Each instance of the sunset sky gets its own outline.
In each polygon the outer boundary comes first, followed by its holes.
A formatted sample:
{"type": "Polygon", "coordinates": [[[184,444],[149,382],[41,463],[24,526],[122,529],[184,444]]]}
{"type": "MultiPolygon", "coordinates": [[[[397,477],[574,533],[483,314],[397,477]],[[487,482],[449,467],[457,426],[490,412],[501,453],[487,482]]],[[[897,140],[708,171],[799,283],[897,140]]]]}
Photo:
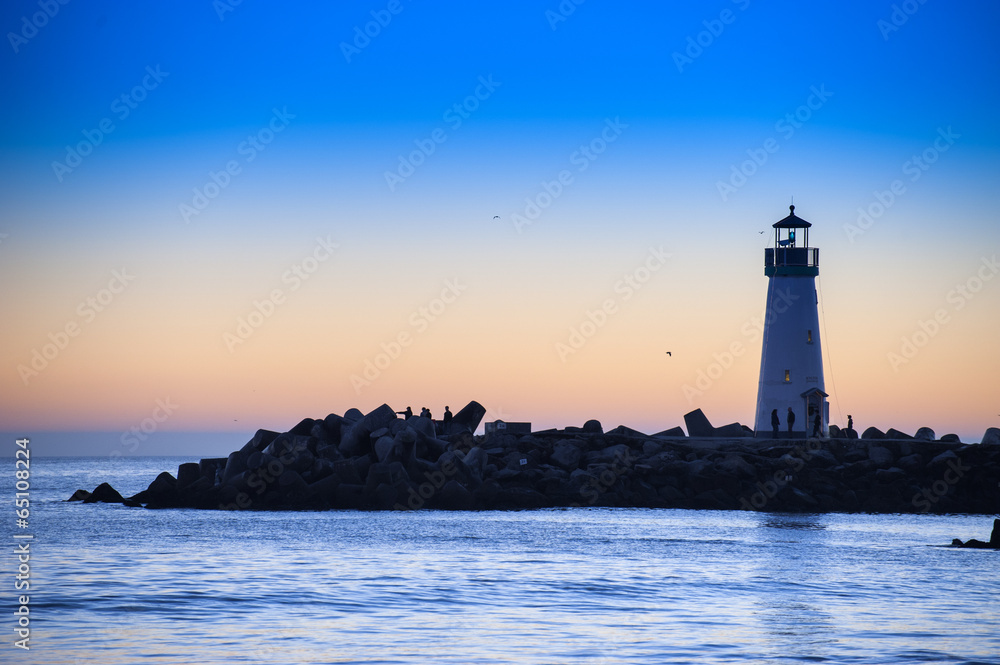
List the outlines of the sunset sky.
{"type": "Polygon", "coordinates": [[[48,432],[76,455],[121,450],[129,428],[149,429],[128,454],[170,453],[186,438],[222,455],[260,428],[286,430],[302,418],[389,405],[457,409],[475,398],[496,417],[544,428],[577,425],[590,418],[652,432],[683,424],[683,414],[700,406],[714,423],[753,423],[765,290],[763,250],[792,199],[820,253],[820,305],[831,422],[913,431],[924,425],[977,442],[989,426],[999,426],[1000,230],[996,184],[1000,175],[1000,6],[995,2],[581,2],[423,3],[406,0],[336,3],[195,3],[17,2],[0,9],[3,32],[0,167],[0,430],[44,441],[48,432]]]}

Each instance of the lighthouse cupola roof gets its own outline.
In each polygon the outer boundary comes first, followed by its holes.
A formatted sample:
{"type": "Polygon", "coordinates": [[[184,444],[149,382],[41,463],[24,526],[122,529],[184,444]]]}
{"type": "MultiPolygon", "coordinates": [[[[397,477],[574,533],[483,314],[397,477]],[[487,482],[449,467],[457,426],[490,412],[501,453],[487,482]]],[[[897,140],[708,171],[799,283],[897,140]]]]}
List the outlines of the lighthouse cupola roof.
{"type": "Polygon", "coordinates": [[[805,228],[811,228],[811,223],[795,215],[795,205],[789,205],[790,214],[772,225],[774,229],[805,228]]]}

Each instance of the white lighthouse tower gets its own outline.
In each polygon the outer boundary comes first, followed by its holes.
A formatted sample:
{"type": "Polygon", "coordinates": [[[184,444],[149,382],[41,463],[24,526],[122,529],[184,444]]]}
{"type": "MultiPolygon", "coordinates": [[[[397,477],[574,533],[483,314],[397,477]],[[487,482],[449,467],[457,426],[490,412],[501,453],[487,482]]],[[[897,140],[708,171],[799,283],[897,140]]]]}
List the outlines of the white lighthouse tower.
{"type": "Polygon", "coordinates": [[[788,216],[773,224],[775,247],[765,249],[765,275],[769,278],[755,421],[755,437],[773,437],[772,414],[776,412],[779,420],[779,437],[788,437],[789,408],[795,414],[791,437],[802,438],[813,435],[818,414],[820,436],[828,436],[829,408],[825,390],[818,312],[818,296],[814,280],[819,274],[818,248],[808,246],[810,223],[796,216],[792,205],[788,216]]]}

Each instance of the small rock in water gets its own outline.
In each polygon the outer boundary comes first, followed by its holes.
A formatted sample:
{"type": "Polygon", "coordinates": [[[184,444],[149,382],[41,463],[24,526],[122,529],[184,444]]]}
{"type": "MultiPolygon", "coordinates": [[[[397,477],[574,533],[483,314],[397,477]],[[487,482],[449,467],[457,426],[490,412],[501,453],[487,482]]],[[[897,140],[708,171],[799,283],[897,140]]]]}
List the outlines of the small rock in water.
{"type": "Polygon", "coordinates": [[[993,528],[989,542],[984,542],[977,539],[971,539],[964,542],[957,538],[953,539],[951,546],[956,547],[982,549],[1000,549],[1000,518],[994,520],[993,528]]]}
{"type": "Polygon", "coordinates": [[[93,492],[82,501],[85,503],[95,503],[99,502],[106,503],[124,503],[124,498],[109,484],[105,482],[97,486],[93,492]]]}

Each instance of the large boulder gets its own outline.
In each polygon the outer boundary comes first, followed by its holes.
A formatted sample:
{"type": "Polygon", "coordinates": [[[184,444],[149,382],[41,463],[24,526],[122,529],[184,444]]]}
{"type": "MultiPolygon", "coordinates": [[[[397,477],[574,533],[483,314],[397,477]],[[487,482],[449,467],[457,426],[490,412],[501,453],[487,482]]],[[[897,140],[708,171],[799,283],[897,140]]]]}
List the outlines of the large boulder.
{"type": "Polygon", "coordinates": [[[930,460],[928,466],[932,467],[936,467],[950,463],[957,463],[961,460],[956,453],[950,450],[948,450],[939,454],[930,460]]]}
{"type": "Polygon", "coordinates": [[[482,405],[475,401],[471,401],[454,415],[444,433],[450,434],[456,433],[465,429],[473,433],[477,430],[483,418],[486,414],[486,410],[482,405]]]}
{"type": "Polygon", "coordinates": [[[610,436],[627,436],[637,438],[648,438],[643,433],[623,425],[620,425],[609,431],[606,434],[610,436]]]}
{"type": "Polygon", "coordinates": [[[824,448],[821,448],[817,450],[808,452],[808,459],[810,464],[820,468],[827,468],[838,465],[838,461],[835,455],[830,451],[824,448]]]}
{"type": "Polygon", "coordinates": [[[198,463],[185,463],[178,465],[177,484],[179,488],[187,487],[201,478],[201,470],[198,463]]]}
{"type": "Polygon", "coordinates": [[[603,434],[603,427],[599,420],[592,419],[584,423],[582,430],[584,433],[591,434],[603,434]]]}
{"type": "Polygon", "coordinates": [[[223,470],[228,462],[228,458],[204,458],[199,461],[200,470],[202,476],[211,480],[214,485],[217,481],[218,476],[223,470]]]}
{"type": "Polygon", "coordinates": [[[511,487],[499,490],[496,494],[496,504],[499,508],[506,509],[532,509],[543,508],[551,506],[551,501],[545,496],[533,489],[522,487],[511,487]]]}
{"type": "Polygon", "coordinates": [[[432,419],[425,416],[415,416],[406,420],[406,425],[414,430],[418,434],[431,438],[436,437],[436,430],[435,425],[432,419]]]}
{"type": "Polygon", "coordinates": [[[887,468],[892,465],[895,460],[894,454],[887,448],[880,446],[870,446],[868,452],[869,459],[875,463],[880,468],[887,468]]]}
{"type": "Polygon", "coordinates": [[[273,431],[262,429],[258,429],[253,438],[247,443],[256,451],[262,451],[280,434],[273,431]]]}
{"type": "Polygon", "coordinates": [[[920,427],[917,431],[913,438],[917,440],[928,441],[932,441],[936,440],[936,438],[934,430],[928,427],[920,427]]]}
{"type": "Polygon", "coordinates": [[[697,409],[684,415],[685,424],[690,437],[704,437],[729,438],[753,436],[753,431],[737,423],[731,423],[717,428],[712,425],[701,409],[697,409]]]}
{"type": "Polygon", "coordinates": [[[162,472],[154,479],[145,491],[141,493],[145,503],[155,507],[173,507],[178,505],[181,500],[177,491],[177,480],[168,472],[162,472]]]}
{"type": "Polygon", "coordinates": [[[396,413],[388,404],[383,404],[364,416],[363,422],[369,434],[383,427],[388,427],[396,418],[396,413]]]}
{"type": "Polygon", "coordinates": [[[650,440],[643,441],[642,450],[643,457],[652,457],[663,451],[663,444],[650,440]]]}
{"type": "Polygon", "coordinates": [[[886,438],[884,433],[876,427],[872,426],[865,429],[861,436],[861,439],[866,440],[878,440],[886,438]]]}
{"type": "Polygon", "coordinates": [[[688,434],[692,437],[714,437],[714,428],[700,408],[684,415],[684,419],[688,434]]]}
{"type": "Polygon", "coordinates": [[[247,460],[255,455],[263,454],[255,451],[249,455],[244,455],[242,450],[238,450],[229,454],[229,458],[226,461],[226,465],[222,472],[222,482],[227,483],[235,477],[247,470],[247,460]]]}
{"type": "Polygon", "coordinates": [[[902,469],[897,467],[890,467],[888,468],[880,468],[876,470],[875,475],[876,480],[884,484],[889,484],[898,480],[901,480],[906,478],[908,474],[902,469]]]}
{"type": "Polygon", "coordinates": [[[461,484],[455,480],[448,480],[440,490],[436,498],[436,505],[441,508],[448,510],[470,510],[474,508],[475,504],[475,499],[472,493],[461,484]]]}
{"type": "Polygon", "coordinates": [[[312,429],[317,421],[311,418],[305,418],[293,427],[289,432],[290,434],[297,435],[310,435],[312,429]]]}
{"type": "Polygon", "coordinates": [[[483,448],[476,446],[469,450],[462,459],[470,471],[477,479],[481,480],[483,476],[483,472],[488,460],[488,456],[486,452],[483,448]]]}
{"type": "Polygon", "coordinates": [[[330,430],[337,430],[340,424],[345,420],[343,417],[333,413],[332,413],[322,420],[330,430]]]}
{"type": "Polygon", "coordinates": [[[757,472],[755,468],[741,456],[736,454],[730,454],[716,465],[718,470],[743,479],[753,479],[757,477],[757,472]]]}
{"type": "Polygon", "coordinates": [[[385,435],[378,438],[374,445],[374,451],[379,462],[396,461],[401,455],[401,447],[394,438],[387,435],[385,435]]]}
{"type": "Polygon", "coordinates": [[[748,432],[740,423],[732,423],[714,429],[713,435],[718,438],[734,438],[752,436],[752,431],[748,432]]]}
{"type": "Polygon", "coordinates": [[[1000,445],[1000,428],[991,427],[986,430],[983,436],[981,443],[983,445],[1000,445]]]}
{"type": "Polygon", "coordinates": [[[340,429],[340,420],[332,421],[332,425],[326,421],[330,419],[329,415],[326,420],[317,420],[308,434],[322,443],[328,445],[339,443],[340,429]]]}
{"type": "Polygon", "coordinates": [[[582,454],[579,446],[571,442],[565,441],[557,442],[550,457],[552,463],[569,471],[575,469],[579,464],[582,454]]]}
{"type": "MultiPolygon", "coordinates": [[[[341,432],[341,438],[338,448],[340,453],[345,457],[353,457],[368,454],[372,444],[370,437],[372,433],[384,427],[389,427],[396,419],[395,411],[388,404],[384,404],[360,418],[355,420],[345,432],[342,425],[341,432]]],[[[351,422],[347,416],[350,411],[345,416],[345,421],[351,422]]]]}

